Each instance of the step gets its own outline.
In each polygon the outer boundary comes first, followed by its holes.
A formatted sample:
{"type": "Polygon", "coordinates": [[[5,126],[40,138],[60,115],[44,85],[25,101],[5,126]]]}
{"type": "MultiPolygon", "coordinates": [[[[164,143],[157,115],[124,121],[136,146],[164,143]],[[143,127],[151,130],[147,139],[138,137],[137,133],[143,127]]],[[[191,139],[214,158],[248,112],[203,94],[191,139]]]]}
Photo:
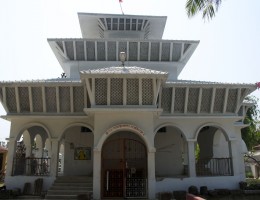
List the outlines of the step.
{"type": "Polygon", "coordinates": [[[47,192],[45,199],[78,199],[78,195],[88,195],[93,193],[93,177],[81,176],[66,176],[64,177],[57,177],[53,184],[47,192]]]}
{"type": "Polygon", "coordinates": [[[67,185],[63,186],[62,184],[62,186],[58,185],[55,185],[51,186],[49,190],[87,190],[91,189],[92,191],[93,187],[92,185],[86,186],[76,186],[72,185],[71,187],[71,185],[67,185]]]}
{"type": "Polygon", "coordinates": [[[69,194],[73,195],[77,195],[82,194],[92,193],[92,189],[91,191],[85,190],[48,190],[47,196],[48,194],[48,196],[51,195],[71,195],[69,194]]]}

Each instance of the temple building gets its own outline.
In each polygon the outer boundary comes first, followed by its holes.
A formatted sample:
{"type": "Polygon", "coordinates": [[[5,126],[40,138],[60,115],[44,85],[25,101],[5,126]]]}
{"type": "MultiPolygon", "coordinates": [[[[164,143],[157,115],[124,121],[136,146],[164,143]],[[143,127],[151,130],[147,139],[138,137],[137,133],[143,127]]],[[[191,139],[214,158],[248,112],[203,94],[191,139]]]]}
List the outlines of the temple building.
{"type": "MultiPolygon", "coordinates": [[[[191,185],[206,186],[210,189],[221,188],[235,189],[239,187],[239,182],[245,179],[241,133],[241,128],[246,126],[243,122],[245,114],[251,103],[245,101],[245,97],[257,88],[255,84],[239,84],[183,80],[177,79],[198,45],[200,41],[184,40],[162,40],[167,17],[160,16],[127,15],[107,14],[77,13],[83,38],[71,39],[48,39],[49,44],[64,72],[61,78],[31,81],[0,82],[0,100],[7,114],[1,117],[11,122],[10,135],[8,139],[8,149],[7,168],[5,180],[7,187],[23,189],[25,183],[32,182],[39,178],[43,178],[43,190],[47,191],[46,199],[55,199],[58,191],[51,193],[56,188],[52,186],[58,180],[91,180],[91,191],[94,199],[133,198],[155,199],[158,192],[185,190],[191,185]]],[[[67,195],[65,189],[60,195],[67,195]]],[[[80,194],[88,191],[82,189],[80,194]]]]}

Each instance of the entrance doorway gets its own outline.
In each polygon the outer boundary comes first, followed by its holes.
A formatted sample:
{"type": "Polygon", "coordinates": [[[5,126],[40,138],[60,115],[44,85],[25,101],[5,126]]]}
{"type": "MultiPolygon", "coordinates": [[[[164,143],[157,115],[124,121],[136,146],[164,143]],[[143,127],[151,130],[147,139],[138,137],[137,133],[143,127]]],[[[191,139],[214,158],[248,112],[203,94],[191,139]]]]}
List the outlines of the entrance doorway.
{"type": "Polygon", "coordinates": [[[147,154],[146,147],[142,141],[138,138],[129,137],[121,137],[115,134],[120,137],[114,137],[105,142],[102,149],[102,194],[103,198],[147,198],[147,154]]]}

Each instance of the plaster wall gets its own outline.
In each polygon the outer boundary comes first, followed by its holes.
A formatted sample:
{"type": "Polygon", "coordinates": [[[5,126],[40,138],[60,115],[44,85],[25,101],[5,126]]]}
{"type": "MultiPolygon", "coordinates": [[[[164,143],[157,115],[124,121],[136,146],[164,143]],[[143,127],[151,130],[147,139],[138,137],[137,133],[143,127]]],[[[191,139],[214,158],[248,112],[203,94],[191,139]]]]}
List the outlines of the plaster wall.
{"type": "Polygon", "coordinates": [[[65,146],[64,153],[64,174],[65,176],[76,175],[92,175],[93,171],[93,150],[92,152],[93,146],[93,139],[94,137],[92,133],[81,132],[81,128],[82,127],[78,126],[77,127],[73,127],[69,129],[65,132],[64,139],[64,148],[65,146]],[[74,157],[75,149],[78,147],[90,147],[91,149],[91,159],[89,160],[75,160],[74,157]]]}
{"type": "Polygon", "coordinates": [[[166,127],[166,132],[157,132],[157,133],[154,140],[156,150],[155,157],[155,170],[156,176],[164,177],[165,176],[170,176],[181,175],[184,173],[183,158],[182,156],[184,152],[184,141],[179,130],[173,127],[166,127]]]}
{"type": "MultiPolygon", "coordinates": [[[[144,140],[144,142],[149,150],[153,144],[153,113],[149,112],[137,112],[139,111],[133,112],[112,112],[106,111],[108,112],[99,112],[95,114],[95,119],[94,132],[95,136],[94,141],[94,146],[97,146],[100,141],[101,138],[109,128],[119,124],[129,124],[134,125],[139,128],[144,132],[144,136],[140,135],[139,136],[147,141],[150,144],[147,144],[144,140]]],[[[111,135],[106,135],[106,138],[110,136],[111,135]]]]}

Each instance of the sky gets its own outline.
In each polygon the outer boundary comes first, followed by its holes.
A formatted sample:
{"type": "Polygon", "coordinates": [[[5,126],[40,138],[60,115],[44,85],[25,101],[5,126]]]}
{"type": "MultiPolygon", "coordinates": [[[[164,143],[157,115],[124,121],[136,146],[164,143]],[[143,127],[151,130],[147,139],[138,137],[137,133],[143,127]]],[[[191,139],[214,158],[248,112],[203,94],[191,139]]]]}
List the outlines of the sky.
{"type": "MultiPolygon", "coordinates": [[[[235,83],[253,83],[260,82],[260,51],[259,47],[260,43],[260,0],[222,0],[222,4],[213,20],[209,21],[202,19],[201,14],[192,18],[188,18],[185,9],[185,4],[186,0],[123,0],[122,7],[125,14],[168,16],[164,32],[163,39],[184,40],[200,40],[200,44],[197,48],[180,75],[178,79],[189,80],[194,80],[235,83]]],[[[122,14],[118,0],[8,0],[6,1],[1,1],[0,14],[0,81],[31,80],[55,78],[59,77],[63,71],[55,57],[47,41],[47,38],[81,38],[81,34],[77,14],[78,12],[97,13],[122,14]]],[[[10,130],[10,122],[0,119],[0,142],[8,138],[10,130]]],[[[0,104],[0,115],[7,115],[1,104],[0,104]]],[[[253,95],[260,98],[260,91],[256,90],[253,95]]]]}

